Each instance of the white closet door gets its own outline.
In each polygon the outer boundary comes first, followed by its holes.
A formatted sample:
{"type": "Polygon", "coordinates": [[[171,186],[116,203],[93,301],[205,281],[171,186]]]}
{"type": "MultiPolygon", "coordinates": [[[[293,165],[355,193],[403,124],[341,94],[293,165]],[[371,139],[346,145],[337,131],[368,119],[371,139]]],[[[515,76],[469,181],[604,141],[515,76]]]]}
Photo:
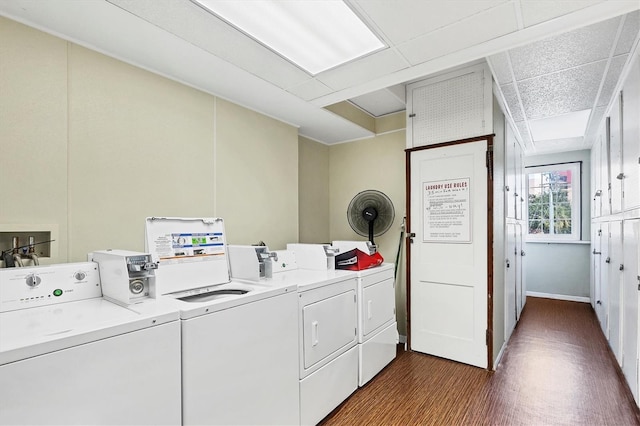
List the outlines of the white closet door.
{"type": "Polygon", "coordinates": [[[623,241],[624,263],[623,280],[624,284],[623,295],[623,333],[622,348],[623,356],[622,369],[636,401],[638,401],[638,385],[637,381],[638,367],[638,288],[639,281],[638,258],[638,243],[640,235],[640,219],[633,220],[625,220],[623,241]]]}
{"type": "Polygon", "coordinates": [[[621,306],[623,294],[622,279],[623,281],[623,274],[621,269],[623,264],[623,240],[622,221],[612,221],[610,224],[610,234],[611,238],[610,243],[609,282],[609,342],[619,364],[622,365],[622,350],[621,346],[622,334],[622,310],[621,306]]]}

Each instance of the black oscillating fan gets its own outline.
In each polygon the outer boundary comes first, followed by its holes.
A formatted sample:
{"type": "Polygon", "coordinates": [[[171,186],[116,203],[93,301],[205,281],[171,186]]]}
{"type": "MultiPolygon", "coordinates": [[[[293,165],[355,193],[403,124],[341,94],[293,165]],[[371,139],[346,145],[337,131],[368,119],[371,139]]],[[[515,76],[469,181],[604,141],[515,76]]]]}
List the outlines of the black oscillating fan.
{"type": "Polygon", "coordinates": [[[369,241],[374,244],[374,236],[379,236],[385,233],[391,226],[393,222],[395,214],[393,205],[389,197],[380,191],[374,190],[366,190],[357,194],[351,201],[348,207],[347,212],[348,221],[352,229],[361,236],[368,237],[369,241]]]}

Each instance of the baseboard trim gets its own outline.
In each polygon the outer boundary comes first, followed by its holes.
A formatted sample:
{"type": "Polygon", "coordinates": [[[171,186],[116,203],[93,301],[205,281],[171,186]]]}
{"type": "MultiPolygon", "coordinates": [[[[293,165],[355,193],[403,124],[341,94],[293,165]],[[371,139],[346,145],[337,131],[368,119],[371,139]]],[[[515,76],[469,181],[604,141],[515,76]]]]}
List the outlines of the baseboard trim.
{"type": "Polygon", "coordinates": [[[554,294],[537,292],[527,291],[527,296],[545,298],[553,299],[570,301],[586,303],[590,303],[590,298],[586,297],[566,295],[554,294]]]}
{"type": "Polygon", "coordinates": [[[502,345],[497,357],[496,356],[496,360],[494,361],[492,370],[495,371],[499,365],[501,361],[501,359],[503,355],[505,350],[508,343],[508,341],[504,341],[502,345]]]}

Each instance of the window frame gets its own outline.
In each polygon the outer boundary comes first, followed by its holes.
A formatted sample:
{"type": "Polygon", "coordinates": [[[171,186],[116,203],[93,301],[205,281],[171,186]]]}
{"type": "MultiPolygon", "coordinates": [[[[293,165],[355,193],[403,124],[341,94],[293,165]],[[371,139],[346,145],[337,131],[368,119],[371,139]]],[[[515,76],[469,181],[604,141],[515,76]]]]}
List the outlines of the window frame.
{"type": "MultiPolygon", "coordinates": [[[[552,242],[565,241],[581,241],[582,197],[582,161],[560,163],[529,166],[525,167],[525,172],[526,206],[525,211],[527,226],[526,237],[528,241],[552,242]],[[572,230],[571,234],[557,234],[553,233],[545,234],[533,234],[529,233],[530,228],[529,205],[529,196],[530,192],[529,183],[529,175],[532,174],[567,170],[571,170],[571,218],[572,230]]],[[[550,226],[550,232],[554,228],[550,226]]]]}

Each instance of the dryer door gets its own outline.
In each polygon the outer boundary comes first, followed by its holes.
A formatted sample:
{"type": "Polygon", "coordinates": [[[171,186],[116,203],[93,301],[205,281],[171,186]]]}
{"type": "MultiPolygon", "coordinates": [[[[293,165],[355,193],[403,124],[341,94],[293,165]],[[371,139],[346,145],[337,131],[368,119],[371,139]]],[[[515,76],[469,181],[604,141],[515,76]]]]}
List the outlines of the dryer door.
{"type": "Polygon", "coordinates": [[[394,282],[392,278],[385,280],[363,288],[363,292],[361,298],[361,340],[369,337],[371,333],[377,330],[382,326],[394,320],[395,316],[395,297],[394,282]]]}
{"type": "Polygon", "coordinates": [[[302,308],[302,323],[304,368],[307,369],[331,354],[354,343],[356,336],[356,323],[355,290],[350,290],[307,305],[302,308]]]}

